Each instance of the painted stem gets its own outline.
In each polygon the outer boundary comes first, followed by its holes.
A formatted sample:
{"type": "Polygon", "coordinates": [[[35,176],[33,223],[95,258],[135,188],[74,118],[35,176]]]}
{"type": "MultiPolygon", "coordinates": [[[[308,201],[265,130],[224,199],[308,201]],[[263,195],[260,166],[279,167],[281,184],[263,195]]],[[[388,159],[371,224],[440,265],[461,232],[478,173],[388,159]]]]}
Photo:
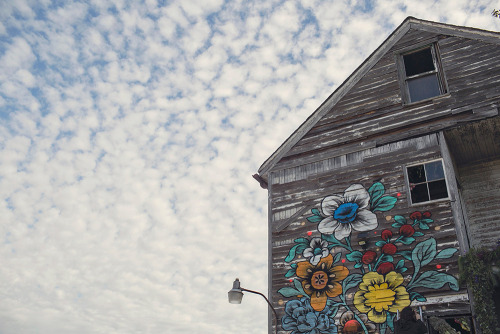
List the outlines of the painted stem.
{"type": "Polygon", "coordinates": [[[351,311],[354,315],[355,319],[360,323],[363,329],[365,334],[368,334],[368,330],[365,325],[364,323],[359,317],[356,312],[353,312],[350,307],[346,303],[344,294],[343,293],[340,297],[342,301],[342,305],[349,311],[351,311]]]}

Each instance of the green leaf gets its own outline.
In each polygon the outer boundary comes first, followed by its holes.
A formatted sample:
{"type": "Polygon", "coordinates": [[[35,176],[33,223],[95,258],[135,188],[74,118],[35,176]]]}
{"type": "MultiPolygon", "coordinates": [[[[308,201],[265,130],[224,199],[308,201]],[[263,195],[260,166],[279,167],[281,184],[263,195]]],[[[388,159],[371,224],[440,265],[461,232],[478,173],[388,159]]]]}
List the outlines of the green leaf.
{"type": "Polygon", "coordinates": [[[414,232],[413,236],[415,237],[419,237],[424,235],[424,233],[420,232],[416,231],[418,232],[414,232]]]}
{"type": "Polygon", "coordinates": [[[388,312],[387,315],[387,324],[389,328],[393,331],[394,330],[394,326],[393,322],[394,318],[394,314],[392,314],[388,312]]]}
{"type": "Polygon", "coordinates": [[[351,262],[360,262],[362,258],[363,254],[359,251],[355,251],[346,255],[347,260],[349,260],[351,262]]]}
{"type": "Polygon", "coordinates": [[[386,254],[382,254],[381,257],[380,262],[393,262],[393,256],[386,254]]]}
{"type": "Polygon", "coordinates": [[[408,260],[411,260],[411,251],[400,251],[395,254],[397,254],[401,255],[403,257],[408,260]]]}
{"type": "Polygon", "coordinates": [[[286,262],[290,262],[294,259],[296,255],[296,251],[300,244],[296,244],[290,249],[288,254],[284,261],[286,262]]]}
{"type": "Polygon", "coordinates": [[[372,212],[379,211],[388,211],[392,209],[397,201],[397,199],[396,197],[388,196],[384,196],[377,202],[372,212]]]}
{"type": "Polygon", "coordinates": [[[406,220],[405,217],[404,217],[400,215],[396,215],[395,214],[394,219],[396,222],[401,224],[402,225],[406,224],[406,220]]]}
{"type": "Polygon", "coordinates": [[[430,227],[426,224],[422,222],[419,223],[419,228],[424,230],[428,230],[429,228],[430,227]]]}
{"type": "Polygon", "coordinates": [[[426,301],[426,298],[419,293],[417,292],[412,291],[409,293],[410,299],[410,300],[414,300],[416,299],[417,301],[424,302],[426,301]]]}
{"type": "Polygon", "coordinates": [[[452,290],[457,291],[459,290],[459,286],[458,282],[456,278],[448,274],[435,271],[426,271],[416,279],[411,286],[412,289],[416,287],[423,287],[433,289],[438,289],[442,288],[445,284],[449,284],[449,286],[452,290]]]}
{"type": "Polygon", "coordinates": [[[343,280],[342,285],[343,293],[344,293],[350,289],[359,285],[359,284],[362,280],[362,275],[360,274],[352,274],[347,277],[347,278],[343,280]]]}
{"type": "Polygon", "coordinates": [[[289,269],[285,275],[286,278],[288,278],[292,277],[296,275],[296,269],[294,268],[290,269],[289,269]]]}
{"type": "Polygon", "coordinates": [[[296,251],[297,254],[302,254],[305,249],[309,247],[309,245],[301,244],[299,244],[296,251]]]}
{"type": "Polygon", "coordinates": [[[438,259],[446,259],[452,257],[458,250],[454,248],[446,248],[448,249],[444,249],[437,254],[435,258],[438,259]]]}
{"type": "Polygon", "coordinates": [[[391,225],[391,226],[395,228],[399,228],[404,224],[396,223],[398,222],[394,223],[391,225]]]}
{"type": "Polygon", "coordinates": [[[313,216],[305,218],[310,222],[313,223],[318,223],[322,221],[323,219],[323,217],[316,215],[313,216]]]}
{"type": "Polygon", "coordinates": [[[322,239],[328,242],[333,244],[335,246],[340,246],[344,247],[344,246],[340,241],[335,238],[333,234],[322,234],[322,239]]]}
{"type": "Polygon", "coordinates": [[[316,216],[321,216],[321,215],[320,211],[316,208],[314,208],[310,211],[316,216]]]}
{"type": "Polygon", "coordinates": [[[368,190],[368,192],[370,196],[370,203],[372,206],[382,197],[385,192],[385,189],[382,183],[378,182],[375,182],[368,190]]]}
{"type": "Polygon", "coordinates": [[[400,262],[399,260],[395,268],[398,269],[403,268],[404,266],[404,260],[400,260],[400,262]]]}
{"type": "Polygon", "coordinates": [[[415,238],[411,237],[404,237],[400,239],[400,242],[404,244],[405,245],[409,245],[415,241],[415,238]]]}
{"type": "Polygon", "coordinates": [[[278,292],[283,296],[287,298],[293,297],[303,294],[299,291],[291,287],[284,287],[278,290],[278,292]]]}
{"type": "Polygon", "coordinates": [[[309,245],[309,241],[310,243],[309,239],[305,238],[298,238],[293,241],[296,243],[303,243],[307,245],[309,245]]]}
{"type": "Polygon", "coordinates": [[[422,219],[420,222],[427,224],[433,223],[435,221],[432,219],[422,219]]]}
{"type": "Polygon", "coordinates": [[[376,244],[377,247],[381,247],[387,243],[384,241],[377,241],[376,244]]]}
{"type": "Polygon", "coordinates": [[[342,254],[341,252],[340,252],[336,254],[333,261],[333,264],[338,263],[336,262],[340,261],[342,254]]]}
{"type": "Polygon", "coordinates": [[[382,322],[379,326],[380,334],[385,334],[387,327],[387,322],[383,323],[382,322]]]}
{"type": "Polygon", "coordinates": [[[302,295],[307,296],[307,295],[303,289],[302,285],[300,281],[301,280],[295,279],[294,278],[294,282],[293,282],[295,287],[298,292],[299,290],[299,294],[302,295]]]}
{"type": "Polygon", "coordinates": [[[404,251],[400,251],[395,254],[398,254],[404,257],[405,259],[410,260],[412,259],[411,255],[411,251],[405,250],[404,251]]]}
{"type": "Polygon", "coordinates": [[[421,266],[424,266],[429,263],[435,258],[436,254],[436,241],[433,237],[426,240],[417,244],[412,252],[412,260],[414,264],[414,272],[415,274],[420,270],[421,266]]]}

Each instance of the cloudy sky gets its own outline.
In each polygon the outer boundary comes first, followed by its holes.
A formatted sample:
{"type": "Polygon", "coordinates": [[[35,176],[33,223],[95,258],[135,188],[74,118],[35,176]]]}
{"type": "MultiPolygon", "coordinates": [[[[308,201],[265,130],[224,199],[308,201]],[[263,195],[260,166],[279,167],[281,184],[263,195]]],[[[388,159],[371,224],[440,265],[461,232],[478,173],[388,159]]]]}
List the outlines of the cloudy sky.
{"type": "Polygon", "coordinates": [[[267,305],[261,297],[250,295],[238,306],[227,303],[227,292],[236,276],[246,288],[267,292],[267,194],[252,177],[261,164],[407,16],[500,31],[500,20],[489,15],[500,3],[496,0],[413,1],[393,0],[230,1],[218,0],[75,1],[25,0],[0,0],[0,253],[0,334],[71,333],[228,333],[261,334],[267,331],[267,305]]]}

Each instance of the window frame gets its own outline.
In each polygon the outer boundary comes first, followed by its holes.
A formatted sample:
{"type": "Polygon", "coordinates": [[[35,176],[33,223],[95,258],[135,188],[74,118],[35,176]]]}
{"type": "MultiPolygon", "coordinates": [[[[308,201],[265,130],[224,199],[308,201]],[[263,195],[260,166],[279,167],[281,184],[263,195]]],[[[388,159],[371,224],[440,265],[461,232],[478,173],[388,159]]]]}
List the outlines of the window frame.
{"type": "MultiPolygon", "coordinates": [[[[431,203],[441,202],[446,201],[451,201],[450,193],[450,189],[447,175],[443,158],[437,158],[435,159],[427,160],[409,164],[405,164],[403,167],[408,203],[410,207],[424,205],[431,203]],[[408,168],[421,165],[424,165],[435,162],[440,160],[443,170],[445,185],[446,185],[447,197],[421,202],[413,203],[412,199],[409,179],[408,172],[408,168]]],[[[426,186],[429,182],[426,177],[425,185],[426,183],[426,186]]],[[[429,192],[428,185],[427,190],[429,192]]],[[[430,199],[430,193],[429,196],[430,199]]]]}
{"type": "Polygon", "coordinates": [[[429,41],[407,48],[397,51],[396,54],[398,73],[399,83],[402,96],[403,105],[410,105],[429,101],[444,96],[448,95],[448,88],[441,62],[441,58],[436,38],[436,40],[429,41]],[[420,78],[434,74],[437,76],[437,82],[440,92],[439,94],[431,97],[415,101],[411,101],[410,93],[408,85],[408,81],[414,79],[420,78]],[[404,56],[421,51],[426,49],[430,49],[434,66],[434,70],[425,72],[410,76],[406,76],[406,72],[404,60],[404,56]]]}

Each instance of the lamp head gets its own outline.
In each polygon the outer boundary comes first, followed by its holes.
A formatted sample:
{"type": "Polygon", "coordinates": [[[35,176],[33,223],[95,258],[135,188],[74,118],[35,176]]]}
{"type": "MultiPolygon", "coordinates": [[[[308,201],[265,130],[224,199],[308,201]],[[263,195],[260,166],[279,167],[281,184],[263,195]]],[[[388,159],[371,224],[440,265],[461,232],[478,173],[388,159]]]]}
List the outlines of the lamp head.
{"type": "Polygon", "coordinates": [[[240,286],[240,282],[238,278],[237,277],[233,283],[233,287],[228,293],[228,297],[229,303],[234,304],[241,304],[242,299],[243,297],[243,293],[240,286]]]}

